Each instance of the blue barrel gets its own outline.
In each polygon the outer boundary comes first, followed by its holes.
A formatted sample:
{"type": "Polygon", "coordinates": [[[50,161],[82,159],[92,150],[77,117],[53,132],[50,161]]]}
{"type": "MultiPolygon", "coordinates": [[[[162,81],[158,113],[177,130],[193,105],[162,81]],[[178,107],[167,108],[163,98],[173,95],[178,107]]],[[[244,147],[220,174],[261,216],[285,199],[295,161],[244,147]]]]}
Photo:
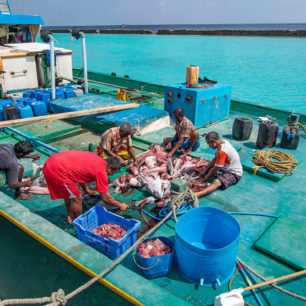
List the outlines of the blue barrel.
{"type": "Polygon", "coordinates": [[[24,103],[26,99],[27,98],[18,98],[16,101],[16,103],[20,103],[24,105],[24,103]]]}
{"type": "Polygon", "coordinates": [[[39,100],[39,98],[40,94],[44,93],[44,89],[37,89],[33,91],[33,98],[36,98],[34,99],[39,100]]]}
{"type": "Polygon", "coordinates": [[[47,115],[47,108],[46,103],[41,101],[38,101],[31,104],[31,105],[33,112],[34,116],[42,116],[47,115]]]}
{"type": "Polygon", "coordinates": [[[235,263],[238,251],[239,244],[240,226],[238,222],[229,214],[221,210],[210,207],[200,207],[191,210],[179,219],[175,229],[175,260],[177,269],[184,279],[194,284],[209,287],[219,286],[229,280],[232,276],[235,270],[235,263]]]}
{"type": "Polygon", "coordinates": [[[148,258],[141,257],[136,250],[135,256],[134,258],[135,262],[145,276],[150,279],[155,278],[161,277],[167,275],[170,271],[172,266],[173,256],[173,251],[174,247],[172,241],[165,237],[161,236],[159,237],[149,238],[143,241],[146,242],[149,240],[152,240],[159,239],[166,244],[171,247],[172,250],[171,253],[164,255],[156,256],[148,258]]]}
{"type": "Polygon", "coordinates": [[[41,100],[42,101],[47,102],[51,100],[51,92],[47,91],[41,91],[43,92],[39,92],[36,94],[37,100],[41,100]]]}
{"type": "Polygon", "coordinates": [[[28,105],[24,106],[18,107],[20,116],[20,118],[26,118],[33,117],[33,112],[31,106],[28,105]]]}
{"type": "Polygon", "coordinates": [[[35,91],[27,91],[29,92],[24,92],[23,95],[24,98],[34,98],[34,95],[35,91]]]}
{"type": "Polygon", "coordinates": [[[75,94],[72,88],[66,88],[68,89],[64,89],[64,94],[66,99],[68,98],[75,97],[75,94]]]}
{"type": "Polygon", "coordinates": [[[31,106],[33,102],[34,103],[38,101],[34,98],[24,98],[23,102],[25,106],[26,105],[27,105],[31,106]]]}
{"type": "Polygon", "coordinates": [[[56,99],[65,99],[64,91],[60,89],[57,89],[56,92],[56,99]]]}
{"type": "Polygon", "coordinates": [[[17,102],[15,102],[14,105],[18,107],[24,106],[24,103],[19,101],[17,102]]]}
{"type": "Polygon", "coordinates": [[[13,101],[9,99],[4,99],[6,100],[1,100],[0,103],[0,105],[5,106],[10,105],[14,105],[13,101]]]}

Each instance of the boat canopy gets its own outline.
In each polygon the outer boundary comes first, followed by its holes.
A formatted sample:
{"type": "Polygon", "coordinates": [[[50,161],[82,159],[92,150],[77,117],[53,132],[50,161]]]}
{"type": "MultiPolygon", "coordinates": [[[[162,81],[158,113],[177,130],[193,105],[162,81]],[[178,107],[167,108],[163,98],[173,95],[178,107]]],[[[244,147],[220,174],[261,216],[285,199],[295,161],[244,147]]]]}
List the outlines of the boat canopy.
{"type": "Polygon", "coordinates": [[[36,15],[24,15],[6,14],[0,14],[0,24],[12,24],[31,25],[42,25],[45,23],[44,22],[40,16],[36,15]]]}

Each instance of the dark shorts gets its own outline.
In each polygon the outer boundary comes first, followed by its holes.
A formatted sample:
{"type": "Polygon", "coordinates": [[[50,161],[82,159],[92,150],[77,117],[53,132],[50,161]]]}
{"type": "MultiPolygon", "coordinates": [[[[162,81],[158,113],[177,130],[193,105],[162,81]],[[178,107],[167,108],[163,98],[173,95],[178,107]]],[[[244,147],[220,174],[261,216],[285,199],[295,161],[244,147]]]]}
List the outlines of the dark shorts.
{"type": "Polygon", "coordinates": [[[239,182],[239,181],[241,177],[238,176],[232,173],[228,172],[219,171],[216,178],[221,182],[221,186],[219,188],[223,190],[227,188],[232,185],[234,185],[239,182]]]}

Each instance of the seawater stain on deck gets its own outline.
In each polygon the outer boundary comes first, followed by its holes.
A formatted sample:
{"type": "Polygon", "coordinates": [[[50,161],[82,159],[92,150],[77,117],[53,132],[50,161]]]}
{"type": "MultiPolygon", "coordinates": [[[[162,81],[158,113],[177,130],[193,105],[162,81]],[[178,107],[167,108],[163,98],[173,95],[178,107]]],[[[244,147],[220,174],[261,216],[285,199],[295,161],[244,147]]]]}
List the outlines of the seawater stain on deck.
{"type": "MultiPolygon", "coordinates": [[[[292,174],[276,182],[245,172],[240,182],[224,191],[219,190],[200,200],[200,205],[216,207],[226,211],[257,212],[282,216],[289,216],[293,218],[305,215],[305,193],[303,181],[305,177],[305,162],[302,162],[292,174]]],[[[149,281],[143,278],[139,270],[132,261],[132,257],[128,256],[121,265],[108,275],[106,279],[119,288],[144,304],[163,304],[166,300],[169,305],[189,303],[200,305],[211,305],[216,295],[227,291],[226,284],[216,289],[202,288],[196,289],[194,285],[187,283],[177,272],[174,265],[169,276],[149,281]]],[[[67,228],[65,221],[66,212],[62,201],[51,201],[48,196],[35,196],[29,201],[18,201],[18,207],[13,208],[16,202],[3,195],[0,201],[0,208],[16,214],[16,218],[22,218],[19,208],[24,207],[25,214],[29,216],[28,225],[48,239],[53,240],[54,245],[80,262],[86,263],[91,271],[98,273],[111,263],[108,258],[75,239],[70,228],[68,233],[61,230],[67,228]],[[30,222],[32,218],[37,219],[36,223],[30,222]],[[57,237],[64,237],[62,241],[57,237]]],[[[265,277],[270,278],[292,273],[294,269],[270,256],[253,249],[253,244],[268,227],[275,221],[271,218],[256,216],[235,216],[241,227],[241,233],[239,257],[265,277]]],[[[72,123],[59,121],[53,123],[45,134],[43,125],[22,126],[19,129],[33,137],[43,136],[48,144],[62,150],[74,149],[87,150],[90,143],[94,146],[99,135],[72,123]]],[[[222,138],[229,140],[238,149],[242,160],[254,154],[258,125],[255,116],[231,111],[230,119],[207,128],[200,129],[200,134],[214,130],[218,132],[222,138]],[[248,116],[254,120],[254,127],[250,140],[242,142],[231,140],[231,131],[234,118],[239,116],[248,116]]],[[[300,301],[292,298],[269,287],[259,290],[262,301],[268,305],[305,305],[300,301]]],[[[173,135],[173,128],[167,128],[156,133],[152,133],[139,137],[134,137],[134,143],[146,150],[149,143],[160,143],[163,137],[173,135]]],[[[281,284],[287,289],[302,295],[306,293],[303,279],[297,279],[281,284]]],[[[175,221],[170,220],[157,231],[154,236],[162,235],[174,240],[175,221]]],[[[14,277],[9,275],[17,259],[7,257],[0,266],[4,276],[8,281],[14,277]]],[[[202,137],[200,149],[194,154],[210,160],[214,155],[214,151],[208,148],[202,137]]],[[[102,294],[95,285],[91,292],[96,295],[97,299],[92,298],[87,305],[98,305],[97,300],[105,294],[110,298],[114,298],[113,294],[103,288],[102,294]]],[[[42,294],[29,280],[25,286],[31,287],[25,291],[20,288],[19,296],[36,296],[42,294]]],[[[142,191],[136,191],[117,197],[129,201],[141,198],[146,194],[142,191]]],[[[304,158],[306,149],[305,140],[301,138],[298,150],[290,151],[295,157],[304,158]]],[[[23,138],[19,136],[0,133],[0,141],[14,143],[23,138]]],[[[80,274],[53,255],[45,255],[60,263],[72,277],[80,274]]],[[[283,245],[288,246],[288,252],[294,254],[294,241],[289,241],[285,237],[277,237],[283,245]]],[[[242,278],[238,273],[231,288],[237,288],[246,286],[242,278]]],[[[126,217],[143,220],[137,212],[131,211],[120,214],[126,217]]],[[[3,296],[16,297],[16,293],[10,290],[6,284],[3,296]]],[[[11,250],[18,249],[18,257],[21,250],[14,246],[15,241],[10,242],[6,240],[8,244],[6,248],[11,250]]],[[[29,160],[22,160],[28,175],[31,170],[31,164],[29,160]]],[[[80,305],[77,301],[83,301],[86,306],[85,292],[71,304],[80,305]]],[[[10,223],[0,218],[1,226],[12,231],[10,223]]],[[[48,151],[39,148],[38,153],[42,154],[42,163],[48,156],[48,151]]],[[[51,286],[46,285],[45,295],[58,288],[55,284],[51,286]]],[[[248,293],[244,296],[249,303],[256,304],[252,294],[248,293]]],[[[65,285],[68,292],[73,286],[62,280],[57,281],[65,285]]],[[[3,187],[1,191],[12,197],[12,191],[3,187]]],[[[118,296],[111,305],[123,302],[118,296]]],[[[25,239],[22,234],[16,234],[19,241],[25,239]]],[[[83,283],[74,280],[75,287],[83,283]]],[[[36,245],[35,249],[42,249],[35,242],[30,243],[36,245]]],[[[159,105],[163,102],[160,99],[155,102],[159,105]]],[[[50,280],[41,280],[48,284],[50,280]]],[[[51,279],[58,278],[52,274],[51,279]]],[[[46,254],[50,251],[39,251],[46,254]]],[[[279,122],[282,127],[285,122],[279,122]]],[[[82,280],[88,279],[83,275],[82,280]]],[[[276,145],[273,149],[280,149],[276,145]]],[[[142,230],[147,225],[143,224],[142,230]]]]}

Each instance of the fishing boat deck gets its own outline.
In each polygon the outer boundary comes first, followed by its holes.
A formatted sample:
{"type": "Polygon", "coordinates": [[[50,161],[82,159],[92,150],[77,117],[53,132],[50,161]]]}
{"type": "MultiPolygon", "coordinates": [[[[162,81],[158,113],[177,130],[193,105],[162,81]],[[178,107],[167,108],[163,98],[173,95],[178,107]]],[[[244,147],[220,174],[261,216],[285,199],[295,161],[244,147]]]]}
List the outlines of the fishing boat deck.
{"type": "MultiPolygon", "coordinates": [[[[1,188],[0,214],[58,254],[91,276],[96,275],[113,262],[94,249],[82,243],[76,238],[75,231],[66,224],[66,213],[64,204],[62,200],[51,201],[49,196],[36,195],[28,201],[13,200],[13,191],[6,187],[1,188]]],[[[299,162],[295,171],[276,182],[245,171],[239,183],[223,191],[218,190],[200,200],[200,206],[209,206],[232,212],[247,212],[268,214],[305,221],[305,162],[299,162]]],[[[156,279],[148,280],[142,276],[141,271],[134,265],[131,254],[125,260],[101,281],[105,285],[132,303],[182,305],[186,304],[213,305],[215,295],[228,291],[226,284],[216,288],[197,287],[185,281],[178,273],[174,265],[168,276],[156,279]]],[[[275,218],[245,215],[234,215],[241,227],[240,244],[238,256],[260,274],[269,279],[295,272],[296,268],[285,263],[254,248],[254,242],[275,222],[275,218]]],[[[94,148],[99,134],[68,121],[56,121],[45,131],[43,122],[16,128],[35,139],[40,140],[60,150],[86,150],[94,148]]],[[[214,130],[223,138],[228,140],[238,149],[242,162],[254,154],[257,149],[255,145],[258,127],[257,115],[231,110],[230,119],[199,130],[200,134],[214,130]],[[246,141],[236,141],[231,138],[233,121],[238,116],[250,117],[254,123],[253,131],[250,139],[246,141]]],[[[257,290],[264,305],[305,305],[302,301],[297,300],[270,287],[257,290]]],[[[290,228],[288,232],[280,232],[271,239],[270,244],[278,243],[287,249],[287,256],[295,258],[306,255],[296,248],[300,245],[305,245],[305,238],[302,234],[299,241],[290,240],[290,228]]],[[[135,137],[133,142],[137,154],[146,151],[150,143],[160,143],[163,137],[174,135],[174,128],[167,128],[159,131],[135,137]]],[[[305,279],[294,279],[281,284],[286,289],[306,296],[305,279]]],[[[154,236],[165,236],[174,241],[175,225],[174,220],[170,220],[155,232],[154,236]]],[[[127,194],[114,196],[129,203],[145,197],[145,191],[130,190],[127,194]]],[[[201,146],[194,154],[210,161],[215,152],[206,146],[205,138],[200,138],[201,146]]],[[[118,212],[126,218],[134,218],[143,222],[139,233],[145,232],[148,228],[138,211],[118,212]]],[[[0,141],[14,143],[25,138],[3,130],[0,134],[0,141]]],[[[306,143],[302,137],[298,149],[287,152],[293,155],[300,161],[305,157],[306,143]]],[[[246,287],[245,281],[238,272],[232,284],[232,288],[246,287]]],[[[42,154],[41,162],[47,159],[52,152],[36,145],[35,153],[42,154]]],[[[244,295],[246,301],[254,305],[257,303],[250,292],[244,295]]],[[[31,171],[31,161],[21,160],[28,175],[31,171]]],[[[158,96],[151,104],[160,107],[164,100],[158,96]]],[[[278,121],[281,130],[285,125],[285,121],[278,121]]],[[[250,276],[251,281],[259,282],[259,280],[250,276]]],[[[116,176],[121,175],[126,169],[122,169],[116,176]]],[[[10,275],[5,275],[3,279],[10,279],[10,275]]],[[[282,150],[278,145],[272,149],[282,150]]]]}

